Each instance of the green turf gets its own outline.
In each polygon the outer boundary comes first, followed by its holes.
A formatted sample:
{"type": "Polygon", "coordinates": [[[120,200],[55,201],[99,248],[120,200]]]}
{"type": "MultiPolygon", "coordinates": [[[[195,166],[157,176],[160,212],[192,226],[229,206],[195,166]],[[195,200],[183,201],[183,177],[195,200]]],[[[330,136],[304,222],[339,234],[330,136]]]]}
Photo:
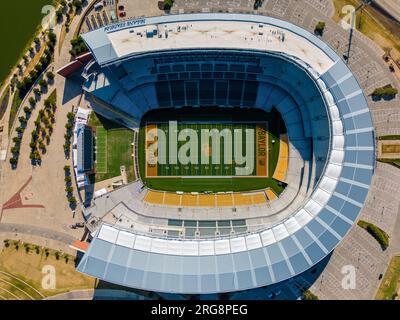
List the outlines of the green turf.
{"type": "Polygon", "coordinates": [[[132,153],[133,131],[111,122],[92,112],[90,117],[89,124],[92,126],[96,127],[96,169],[95,182],[102,181],[120,175],[120,166],[124,165],[128,176],[128,181],[132,181],[135,179],[134,174],[134,165],[132,157],[132,153]]]}
{"type": "Polygon", "coordinates": [[[96,126],[96,172],[99,173],[107,173],[107,131],[102,127],[98,126],[97,128],[96,126]]]}
{"type": "Polygon", "coordinates": [[[4,90],[3,94],[0,100],[0,120],[2,119],[5,113],[9,102],[10,94],[10,89],[8,85],[4,90]]]}
{"type": "MultiPolygon", "coordinates": [[[[143,118],[139,134],[139,144],[138,148],[139,158],[139,168],[141,177],[144,183],[152,189],[170,191],[198,192],[209,191],[217,192],[224,191],[243,191],[258,190],[270,187],[278,194],[282,192],[284,188],[282,184],[271,178],[274,172],[279,155],[279,135],[286,132],[283,121],[280,115],[275,109],[270,113],[266,113],[260,110],[252,109],[247,110],[236,108],[200,108],[183,108],[175,110],[171,109],[157,110],[157,112],[150,112],[143,118]],[[249,125],[254,125],[254,121],[264,121],[268,122],[269,145],[268,170],[269,178],[259,178],[255,177],[245,178],[171,178],[146,178],[145,173],[145,124],[150,123],[165,122],[170,120],[175,120],[183,125],[194,127],[196,120],[198,127],[198,122],[202,121],[203,125],[214,126],[220,129],[225,125],[225,122],[231,122],[231,127],[243,126],[245,124],[240,122],[248,122],[249,125]],[[272,145],[272,139],[276,141],[272,145]],[[217,126],[214,124],[220,122],[217,126]]],[[[194,166],[186,166],[175,168],[173,164],[168,170],[164,165],[159,168],[161,175],[168,176],[185,176],[196,175],[194,166]],[[172,169],[172,174],[166,171],[172,169]]],[[[208,168],[202,167],[197,170],[204,176],[231,176],[232,167],[227,169],[219,167],[219,169],[208,165],[208,168]]],[[[221,150],[223,150],[223,141],[221,141],[221,150]]]]}
{"type": "MultiPolygon", "coordinates": [[[[164,176],[235,176],[235,167],[242,167],[245,165],[225,164],[224,149],[226,143],[232,144],[232,140],[228,141],[221,139],[219,158],[219,164],[212,164],[212,157],[211,153],[208,157],[209,164],[201,164],[201,155],[207,152],[202,144],[200,134],[200,130],[205,129],[211,130],[216,128],[220,131],[227,129],[233,133],[234,130],[241,130],[243,133],[241,145],[242,147],[242,152],[245,152],[247,143],[256,144],[256,136],[255,132],[257,123],[185,123],[178,123],[178,130],[191,129],[196,131],[198,142],[198,164],[191,164],[183,165],[179,163],[175,164],[157,164],[157,176],[161,177],[164,176]],[[252,140],[246,141],[247,138],[244,132],[245,129],[250,129],[254,130],[254,136],[252,140]]],[[[254,163],[254,167],[249,176],[257,176],[257,167],[255,163],[256,154],[256,150],[254,147],[254,152],[249,157],[250,161],[254,163]]],[[[168,139],[168,123],[158,123],[157,127],[166,133],[167,139],[168,139]]],[[[178,141],[178,149],[186,143],[186,141],[178,141]]],[[[168,141],[167,142],[166,152],[168,158],[169,146],[168,141]]],[[[208,142],[211,146],[211,137],[208,142]]]]}
{"type": "Polygon", "coordinates": [[[201,192],[210,191],[214,192],[245,191],[261,190],[269,187],[279,194],[284,190],[283,186],[279,185],[277,181],[271,178],[217,178],[219,179],[211,178],[146,178],[145,180],[148,187],[152,189],[168,191],[197,192],[201,192]]]}

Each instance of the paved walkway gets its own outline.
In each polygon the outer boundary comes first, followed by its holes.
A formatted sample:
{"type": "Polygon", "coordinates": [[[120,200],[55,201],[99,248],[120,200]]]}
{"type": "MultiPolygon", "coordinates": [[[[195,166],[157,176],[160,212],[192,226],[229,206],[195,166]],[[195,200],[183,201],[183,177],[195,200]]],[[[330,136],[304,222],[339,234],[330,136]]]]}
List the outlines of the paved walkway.
{"type": "Polygon", "coordinates": [[[4,233],[23,234],[36,236],[65,243],[66,245],[70,245],[76,238],[69,234],[57,231],[43,227],[23,224],[9,223],[0,223],[0,233],[4,233]]]}
{"type": "Polygon", "coordinates": [[[121,290],[99,289],[90,289],[86,290],[73,291],[45,298],[45,300],[145,300],[146,298],[140,295],[121,290]]]}

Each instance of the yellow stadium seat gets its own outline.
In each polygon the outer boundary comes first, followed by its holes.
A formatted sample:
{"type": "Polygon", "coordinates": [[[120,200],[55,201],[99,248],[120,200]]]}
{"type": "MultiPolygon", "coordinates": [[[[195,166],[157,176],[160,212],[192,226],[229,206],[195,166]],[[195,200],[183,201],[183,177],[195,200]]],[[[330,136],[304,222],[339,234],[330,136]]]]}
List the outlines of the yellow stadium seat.
{"type": "Polygon", "coordinates": [[[149,191],[148,191],[144,199],[144,201],[151,204],[162,205],[164,204],[164,192],[153,191],[151,190],[149,191]]]}

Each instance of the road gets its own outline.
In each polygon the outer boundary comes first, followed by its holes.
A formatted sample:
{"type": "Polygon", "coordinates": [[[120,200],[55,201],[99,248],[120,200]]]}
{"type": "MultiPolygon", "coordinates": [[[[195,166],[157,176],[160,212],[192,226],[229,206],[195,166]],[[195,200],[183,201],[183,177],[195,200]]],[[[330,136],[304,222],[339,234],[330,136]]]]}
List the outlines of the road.
{"type": "Polygon", "coordinates": [[[5,232],[17,233],[31,235],[49,239],[65,243],[67,245],[71,244],[76,239],[71,235],[53,230],[38,226],[10,223],[0,223],[0,233],[5,232]]]}

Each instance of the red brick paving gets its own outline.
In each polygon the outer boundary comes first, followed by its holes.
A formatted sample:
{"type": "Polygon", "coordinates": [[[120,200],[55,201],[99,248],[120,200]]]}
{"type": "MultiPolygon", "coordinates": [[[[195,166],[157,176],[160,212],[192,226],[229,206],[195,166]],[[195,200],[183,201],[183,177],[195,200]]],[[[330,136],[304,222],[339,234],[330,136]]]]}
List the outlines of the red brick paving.
{"type": "Polygon", "coordinates": [[[21,192],[24,190],[31,181],[32,179],[32,175],[19,190],[7,201],[3,204],[2,209],[0,213],[0,221],[1,221],[3,213],[3,211],[8,209],[25,208],[45,208],[43,205],[37,204],[24,205],[22,202],[21,192]]]}

